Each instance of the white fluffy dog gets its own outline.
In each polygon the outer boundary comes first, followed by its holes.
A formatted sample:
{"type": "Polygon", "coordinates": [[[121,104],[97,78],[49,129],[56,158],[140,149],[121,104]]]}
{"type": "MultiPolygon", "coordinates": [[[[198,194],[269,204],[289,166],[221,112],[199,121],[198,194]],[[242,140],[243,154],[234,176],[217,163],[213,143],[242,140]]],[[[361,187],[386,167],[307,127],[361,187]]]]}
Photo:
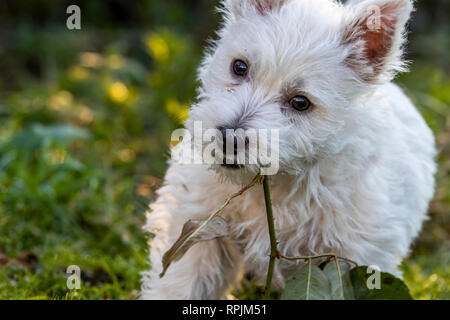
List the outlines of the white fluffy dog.
{"type": "MultiPolygon", "coordinates": [[[[413,9],[412,0],[378,0],[348,1],[344,4],[330,0],[228,0],[223,3],[224,22],[217,39],[198,71],[201,84],[197,104],[192,107],[186,129],[193,130],[194,121],[201,121],[205,128],[279,129],[279,171],[271,178],[272,198],[279,251],[288,256],[312,255],[331,252],[354,260],[363,265],[376,265],[384,271],[401,276],[398,265],[408,253],[411,242],[419,233],[434,191],[435,147],[433,135],[423,119],[404,93],[391,82],[397,72],[405,71],[402,53],[405,37],[405,26],[413,9]]],[[[179,236],[184,223],[190,219],[205,219],[231,194],[250,181],[258,171],[258,165],[235,166],[198,164],[184,165],[171,162],[163,186],[158,192],[159,197],[148,213],[146,229],[156,234],[150,246],[151,270],[143,274],[142,299],[220,299],[245,270],[263,283],[269,262],[270,245],[262,187],[255,187],[233,202],[222,214],[230,226],[231,236],[195,244],[182,259],[172,264],[163,278],[159,278],[162,256],[179,236]]],[[[302,262],[277,260],[273,281],[274,286],[281,289],[302,262]]]]}

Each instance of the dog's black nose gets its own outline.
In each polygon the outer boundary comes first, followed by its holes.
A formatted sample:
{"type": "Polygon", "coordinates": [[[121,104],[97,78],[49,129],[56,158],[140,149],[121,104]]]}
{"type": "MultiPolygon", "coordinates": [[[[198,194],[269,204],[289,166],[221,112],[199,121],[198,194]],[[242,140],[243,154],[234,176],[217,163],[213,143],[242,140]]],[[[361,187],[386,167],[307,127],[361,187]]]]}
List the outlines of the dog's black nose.
{"type": "Polygon", "coordinates": [[[234,129],[230,128],[222,127],[220,127],[218,128],[222,135],[222,141],[223,151],[224,155],[227,154],[227,143],[228,139],[233,139],[233,154],[236,155],[237,153],[237,143],[238,145],[237,137],[234,131],[234,129]],[[227,131],[228,129],[228,133],[227,131]]]}
{"type": "MultiPolygon", "coordinates": [[[[235,131],[236,129],[224,127],[220,127],[217,129],[221,132],[223,141],[222,139],[223,152],[225,156],[227,153],[227,141],[230,141],[229,143],[231,148],[233,148],[233,155],[236,156],[239,150],[245,152],[245,149],[248,147],[249,141],[248,137],[239,137],[237,136],[235,131]],[[233,139],[231,141],[229,139],[233,139]],[[238,142],[241,141],[241,143],[238,142]]],[[[230,152],[231,154],[231,149],[230,152]]]]}

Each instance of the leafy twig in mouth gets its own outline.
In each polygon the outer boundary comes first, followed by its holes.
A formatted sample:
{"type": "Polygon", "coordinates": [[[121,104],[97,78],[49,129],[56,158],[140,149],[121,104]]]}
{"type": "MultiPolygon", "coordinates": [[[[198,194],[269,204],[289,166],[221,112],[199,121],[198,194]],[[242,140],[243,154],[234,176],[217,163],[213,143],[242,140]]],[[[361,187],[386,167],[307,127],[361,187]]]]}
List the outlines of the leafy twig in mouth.
{"type": "Polygon", "coordinates": [[[263,179],[264,197],[265,198],[266,212],[269,230],[271,250],[270,254],[270,258],[267,276],[266,282],[266,286],[264,291],[264,295],[267,299],[270,295],[271,285],[275,263],[275,259],[280,257],[279,250],[278,252],[276,237],[271,199],[269,181],[269,177],[264,175],[263,179]]]}
{"type": "Polygon", "coordinates": [[[307,256],[291,257],[283,255],[280,255],[280,257],[286,260],[307,260],[314,259],[323,258],[327,257],[340,260],[343,260],[353,264],[357,267],[358,267],[358,264],[354,261],[347,258],[341,257],[335,254],[331,253],[326,253],[328,254],[323,254],[312,256],[307,256]]]}
{"type": "Polygon", "coordinates": [[[271,285],[272,281],[276,258],[280,259],[281,258],[287,260],[307,260],[310,264],[313,259],[323,258],[327,257],[332,258],[336,261],[338,270],[340,272],[338,260],[346,261],[351,263],[358,267],[357,263],[351,260],[337,255],[332,253],[323,254],[312,256],[307,256],[291,257],[283,255],[279,252],[277,245],[276,234],[274,224],[273,210],[272,207],[270,191],[269,178],[268,176],[263,176],[263,180],[264,194],[269,233],[270,237],[270,243],[271,247],[269,264],[266,281],[266,285],[264,291],[264,297],[269,299],[270,295],[271,285]]]}
{"type": "Polygon", "coordinates": [[[227,235],[227,227],[226,222],[218,216],[229,204],[233,199],[243,194],[256,184],[261,181],[261,174],[257,174],[250,184],[249,184],[227,198],[223,205],[221,206],[204,221],[190,220],[184,225],[180,236],[171,247],[163,256],[162,262],[163,268],[162,272],[160,273],[160,277],[163,277],[171,263],[180,259],[188,250],[191,246],[200,241],[210,240],[227,235]],[[208,226],[210,227],[208,231],[208,226]]]}

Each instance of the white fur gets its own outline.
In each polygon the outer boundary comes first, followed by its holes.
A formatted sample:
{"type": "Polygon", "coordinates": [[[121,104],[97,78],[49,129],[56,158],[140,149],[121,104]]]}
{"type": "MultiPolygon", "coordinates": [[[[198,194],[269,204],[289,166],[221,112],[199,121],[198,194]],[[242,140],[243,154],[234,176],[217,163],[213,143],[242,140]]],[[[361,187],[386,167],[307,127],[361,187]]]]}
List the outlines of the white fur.
{"type": "MultiPolygon", "coordinates": [[[[332,252],[366,265],[378,265],[382,270],[401,276],[398,265],[407,254],[412,241],[419,233],[434,191],[435,151],[433,135],[411,102],[399,88],[390,82],[396,72],[402,70],[401,52],[404,28],[412,8],[410,0],[377,0],[355,1],[345,5],[329,0],[228,0],[223,7],[224,22],[217,41],[209,51],[199,71],[200,80],[199,101],[192,109],[185,128],[191,129],[193,121],[202,121],[205,127],[214,128],[231,122],[245,128],[280,128],[280,173],[270,178],[279,250],[288,256],[309,255],[332,252]],[[356,29],[354,42],[342,41],[349,31],[349,25],[363,13],[364,5],[376,4],[395,3],[396,23],[391,47],[376,71],[365,59],[356,29]],[[290,109],[284,102],[286,91],[300,92],[308,96],[314,105],[312,110],[303,113],[290,109]],[[250,67],[249,80],[240,82],[231,75],[230,64],[236,58],[248,60],[250,67]],[[262,13],[254,4],[258,2],[275,5],[262,13]],[[347,58],[353,51],[352,62],[347,58]]],[[[259,169],[254,165],[235,171],[218,166],[170,164],[164,185],[158,192],[159,197],[148,213],[146,230],[156,233],[150,248],[151,270],[143,274],[142,299],[217,299],[223,297],[229,287],[238,280],[244,268],[263,284],[267,271],[270,248],[262,187],[256,186],[225,209],[222,215],[231,226],[232,236],[197,244],[191,248],[181,260],[172,264],[163,278],[159,278],[162,256],[178,237],[185,222],[190,219],[205,219],[232,193],[251,180],[259,169]]],[[[280,290],[301,262],[278,260],[273,281],[280,290]]]]}

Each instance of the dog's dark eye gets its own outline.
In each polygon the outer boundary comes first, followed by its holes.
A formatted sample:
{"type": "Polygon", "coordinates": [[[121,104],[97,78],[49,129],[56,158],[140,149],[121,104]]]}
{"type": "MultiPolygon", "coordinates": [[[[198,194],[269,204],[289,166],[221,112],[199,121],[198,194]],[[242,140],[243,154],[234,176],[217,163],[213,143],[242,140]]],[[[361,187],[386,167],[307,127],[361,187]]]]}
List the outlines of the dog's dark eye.
{"type": "Polygon", "coordinates": [[[242,77],[246,76],[248,70],[248,66],[247,65],[244,61],[240,60],[235,60],[233,63],[233,71],[235,75],[242,77]]]}
{"type": "Polygon", "coordinates": [[[311,105],[310,101],[304,96],[296,96],[290,100],[289,104],[295,109],[299,111],[305,111],[309,109],[311,105]]]}

